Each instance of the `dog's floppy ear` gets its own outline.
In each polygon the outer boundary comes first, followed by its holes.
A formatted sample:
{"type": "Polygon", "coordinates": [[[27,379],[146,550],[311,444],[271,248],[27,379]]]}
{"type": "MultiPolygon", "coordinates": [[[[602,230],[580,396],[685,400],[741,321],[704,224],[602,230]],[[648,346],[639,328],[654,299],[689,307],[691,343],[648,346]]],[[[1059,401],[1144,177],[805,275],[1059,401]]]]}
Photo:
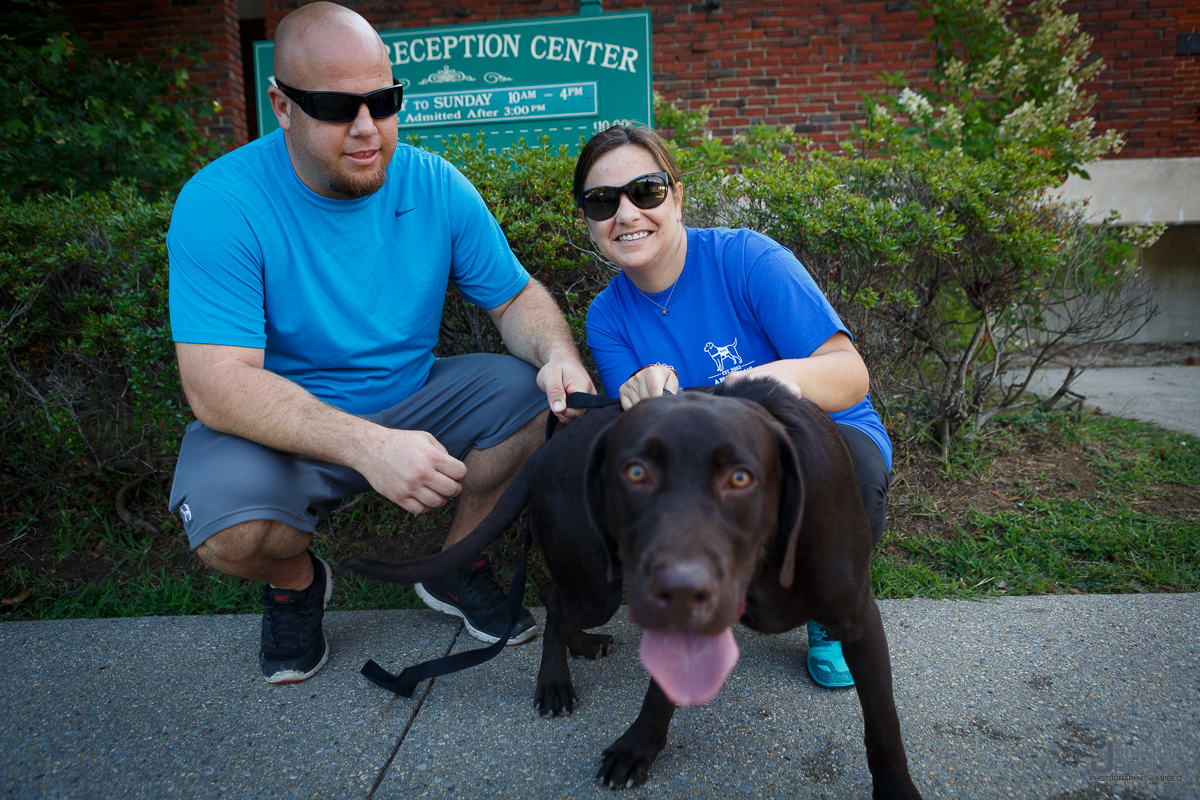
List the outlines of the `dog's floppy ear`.
{"type": "Polygon", "coordinates": [[[781,586],[788,589],[793,583],[802,518],[805,506],[805,487],[798,456],[791,437],[781,425],[776,425],[776,446],[783,475],[778,516],[778,530],[779,540],[786,541],[784,555],[779,577],[781,586]]]}
{"type": "Polygon", "coordinates": [[[715,394],[742,399],[758,409],[784,428],[776,435],[779,439],[778,450],[784,474],[779,521],[779,537],[786,542],[784,560],[780,573],[780,584],[789,588],[794,580],[795,562],[798,555],[800,526],[805,506],[805,480],[801,465],[820,481],[830,472],[829,458],[822,443],[822,434],[811,415],[821,413],[810,401],[797,398],[772,378],[757,378],[720,385],[715,394]]]}
{"type": "Polygon", "coordinates": [[[604,493],[604,468],[607,457],[608,440],[612,427],[611,423],[596,436],[589,451],[585,474],[585,506],[590,527],[602,540],[605,546],[607,560],[606,575],[608,583],[613,582],[615,542],[608,529],[604,493]]]}

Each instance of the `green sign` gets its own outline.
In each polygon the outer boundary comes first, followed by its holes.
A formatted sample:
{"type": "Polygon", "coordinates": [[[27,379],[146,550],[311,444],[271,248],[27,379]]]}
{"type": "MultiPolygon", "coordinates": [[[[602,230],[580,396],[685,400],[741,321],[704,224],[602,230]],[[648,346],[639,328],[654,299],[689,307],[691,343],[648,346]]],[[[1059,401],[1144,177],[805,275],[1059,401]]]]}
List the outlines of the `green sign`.
{"type": "MultiPolygon", "coordinates": [[[[574,145],[617,122],[652,124],[650,22],[648,11],[380,32],[391,58],[393,74],[404,88],[404,104],[397,118],[402,141],[414,133],[435,150],[452,134],[488,133],[488,147],[503,148],[522,138],[531,145],[546,135],[552,143],[574,145]]],[[[277,128],[266,88],[273,83],[273,41],[259,41],[254,46],[259,135],[263,135],[277,128]]]]}

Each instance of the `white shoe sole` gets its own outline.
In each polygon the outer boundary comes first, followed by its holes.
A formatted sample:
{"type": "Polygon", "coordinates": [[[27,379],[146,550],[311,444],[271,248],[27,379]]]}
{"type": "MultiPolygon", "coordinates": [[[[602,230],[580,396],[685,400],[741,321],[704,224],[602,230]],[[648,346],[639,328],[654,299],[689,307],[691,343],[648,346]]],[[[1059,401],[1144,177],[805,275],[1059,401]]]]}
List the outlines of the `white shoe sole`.
{"type": "Polygon", "coordinates": [[[289,670],[278,672],[271,676],[265,678],[266,682],[273,684],[300,682],[306,680],[316,674],[327,663],[330,651],[328,640],[323,634],[325,641],[325,651],[319,663],[307,672],[302,672],[298,670],[289,670]]]}
{"type": "Polygon", "coordinates": [[[331,597],[333,589],[332,571],[330,566],[323,558],[316,556],[317,559],[324,568],[326,580],[326,588],[323,600],[323,609],[327,606],[328,602],[331,597]]]}
{"type": "MultiPolygon", "coordinates": [[[[413,585],[415,591],[425,604],[435,610],[458,617],[463,620],[465,626],[470,634],[478,640],[491,644],[498,642],[499,638],[475,628],[459,608],[435,599],[419,582],[413,585]]],[[[506,646],[512,646],[521,644],[533,637],[538,631],[538,627],[535,621],[535,624],[515,638],[510,638],[506,646]]]]}

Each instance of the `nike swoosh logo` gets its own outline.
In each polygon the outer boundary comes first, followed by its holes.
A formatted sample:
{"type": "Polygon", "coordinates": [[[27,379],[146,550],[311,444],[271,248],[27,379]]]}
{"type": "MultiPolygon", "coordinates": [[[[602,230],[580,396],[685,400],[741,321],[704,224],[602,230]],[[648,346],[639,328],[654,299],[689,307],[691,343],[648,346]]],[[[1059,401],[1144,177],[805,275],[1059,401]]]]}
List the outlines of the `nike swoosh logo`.
{"type": "Polygon", "coordinates": [[[415,207],[403,210],[396,210],[395,215],[398,218],[416,209],[415,207]]]}

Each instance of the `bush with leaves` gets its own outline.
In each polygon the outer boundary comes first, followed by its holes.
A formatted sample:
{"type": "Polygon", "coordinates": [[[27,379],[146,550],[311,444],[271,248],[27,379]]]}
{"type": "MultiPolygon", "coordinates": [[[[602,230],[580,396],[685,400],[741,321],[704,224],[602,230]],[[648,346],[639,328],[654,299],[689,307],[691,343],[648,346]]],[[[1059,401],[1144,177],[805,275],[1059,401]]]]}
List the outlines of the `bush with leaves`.
{"type": "Polygon", "coordinates": [[[190,420],[179,382],[167,316],[166,234],[171,206],[168,201],[148,202],[126,183],[104,193],[47,195],[16,201],[0,196],[0,451],[3,455],[0,507],[18,493],[68,488],[103,476],[144,474],[174,456],[185,424],[190,420]]]}
{"type": "Polygon", "coordinates": [[[1092,38],[1079,27],[1078,15],[1063,13],[1064,0],[1039,0],[1014,10],[1012,0],[922,0],[917,3],[920,18],[932,18],[936,58],[931,85],[914,85],[901,73],[882,76],[901,91],[896,96],[863,97],[866,103],[865,124],[858,131],[864,141],[890,154],[909,148],[959,150],[976,159],[992,158],[1010,147],[1041,157],[1050,182],[1060,183],[1071,173],[1087,176],[1082,166],[1120,149],[1121,139],[1114,130],[1095,137],[1094,120],[1090,113],[1095,97],[1080,88],[1104,69],[1103,60],[1088,59],[1092,38]],[[908,121],[897,136],[893,128],[900,120],[908,121]]]}
{"type": "Polygon", "coordinates": [[[0,102],[6,113],[0,121],[0,191],[23,195],[66,190],[70,185],[86,191],[104,190],[117,178],[134,181],[143,191],[177,190],[204,161],[224,149],[224,143],[204,136],[196,121],[212,112],[213,104],[204,100],[204,88],[190,81],[189,70],[204,63],[180,42],[165,48],[157,64],[116,62],[95,52],[51,2],[17,0],[4,4],[0,22],[0,102]]]}
{"type": "MultiPolygon", "coordinates": [[[[1156,230],[1116,227],[1111,220],[1088,226],[1081,209],[1046,200],[1039,157],[1007,151],[1000,158],[976,159],[959,150],[913,149],[886,159],[866,158],[851,148],[834,153],[802,148],[790,159],[780,152],[781,137],[748,138],[713,163],[713,146],[678,149],[686,170],[688,224],[722,224],[761,230],[793,250],[814,275],[852,331],[873,375],[873,394],[900,446],[933,432],[945,446],[955,434],[982,426],[999,411],[1026,403],[1027,373],[1013,380],[1015,366],[1032,370],[1078,349],[1081,342],[1102,344],[1123,338],[1145,318],[1148,300],[1135,256],[1156,230]],[[736,174],[722,166],[736,155],[743,165],[736,174]]],[[[106,193],[52,195],[0,203],[0,391],[5,496],[24,486],[70,486],[99,473],[135,476],[162,464],[167,469],[189,416],[180,390],[167,317],[165,235],[171,204],[148,202],[126,183],[106,193]]],[[[457,139],[443,151],[481,191],[519,258],[559,301],[587,360],[583,324],[588,304],[616,271],[597,254],[569,194],[575,157],[570,148],[518,147],[492,152],[481,139],[457,139]]],[[[503,350],[487,315],[450,291],[443,319],[438,354],[503,350]]]]}
{"type": "Polygon", "coordinates": [[[1081,30],[1077,15],[1063,13],[1064,0],[1038,0],[1014,9],[1012,0],[921,0],[919,16],[932,19],[936,58],[931,85],[911,85],[902,74],[884,76],[899,95],[866,98],[865,124],[856,131],[862,154],[880,154],[914,166],[910,173],[929,177],[924,195],[963,223],[963,237],[954,257],[922,267],[924,274],[909,277],[925,300],[899,319],[914,338],[916,364],[941,364],[940,379],[933,381],[928,370],[916,369],[915,376],[930,387],[931,409],[943,446],[966,419],[976,428],[1001,411],[1021,403],[1035,371],[1052,361],[1069,367],[1065,381],[1047,402],[1050,407],[1067,395],[1075,378],[1105,346],[1130,338],[1157,312],[1150,289],[1138,267],[1141,249],[1153,243],[1161,227],[1116,228],[1115,217],[1089,219],[1086,206],[1059,203],[1052,192],[1071,173],[1087,178],[1086,165],[1120,149],[1122,142],[1115,130],[1094,135],[1093,96],[1080,89],[1105,67],[1088,53],[1093,39],[1081,30]],[[1016,377],[1006,372],[1019,363],[1025,371],[1016,377]],[[944,335],[957,328],[959,339],[944,335]]]}
{"type": "Polygon", "coordinates": [[[761,230],[791,249],[813,274],[854,335],[873,375],[873,394],[898,439],[917,438],[932,432],[945,448],[959,431],[978,429],[999,412],[1032,402],[1025,393],[1034,372],[1053,361],[1073,365],[1065,386],[1046,405],[1058,403],[1082,368],[1083,349],[1093,358],[1101,346],[1130,337],[1154,311],[1149,288],[1139,269],[1139,250],[1158,234],[1157,228],[1117,227],[1112,218],[1090,225],[1082,208],[1047,200],[1042,191],[1040,161],[1017,157],[977,160],[957,151],[904,152],[889,159],[863,159],[850,150],[831,154],[816,149],[791,160],[779,156],[734,175],[695,181],[689,186],[689,221],[698,224],[722,224],[761,230]]]}
{"type": "MultiPolygon", "coordinates": [[[[571,189],[577,151],[564,145],[550,147],[544,139],[539,146],[529,146],[523,141],[510,148],[488,150],[485,136],[472,137],[451,137],[440,154],[455,164],[478,190],[502,228],[516,257],[556,298],[578,343],[585,340],[584,321],[591,298],[606,285],[616,269],[602,262],[574,205],[571,189]]],[[[482,310],[463,302],[460,294],[453,287],[448,295],[437,352],[438,356],[482,351],[501,352],[503,348],[496,330],[482,310]]]]}

